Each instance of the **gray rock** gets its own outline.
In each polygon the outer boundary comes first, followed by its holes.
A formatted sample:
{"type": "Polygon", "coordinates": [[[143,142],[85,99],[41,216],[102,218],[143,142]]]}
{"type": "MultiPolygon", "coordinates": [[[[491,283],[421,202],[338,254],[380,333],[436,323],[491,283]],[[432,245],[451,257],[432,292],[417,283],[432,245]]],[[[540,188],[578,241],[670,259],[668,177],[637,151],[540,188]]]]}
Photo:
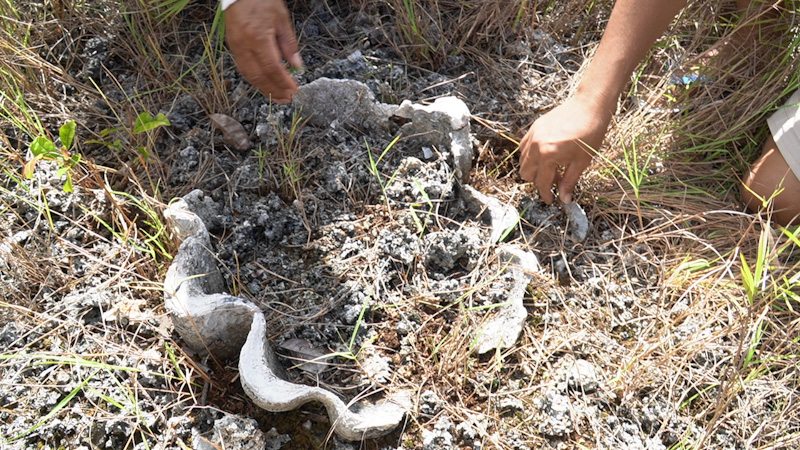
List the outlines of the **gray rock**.
{"type": "Polygon", "coordinates": [[[482,439],[488,435],[488,420],[486,416],[478,414],[468,414],[465,420],[456,426],[456,433],[460,447],[458,448],[464,448],[464,446],[473,450],[483,450],[483,444],[482,439]]]}
{"type": "Polygon", "coordinates": [[[506,395],[499,400],[497,406],[498,411],[502,414],[512,415],[518,412],[524,411],[524,405],[522,401],[518,398],[510,395],[506,395]]]}
{"type": "Polygon", "coordinates": [[[418,236],[406,228],[401,227],[393,230],[385,229],[381,230],[378,239],[378,247],[382,253],[396,261],[400,262],[406,265],[411,264],[420,251],[420,240],[418,236]]]}
{"type": "Polygon", "coordinates": [[[437,414],[442,408],[442,401],[439,397],[434,391],[430,390],[424,390],[420,396],[420,403],[419,410],[420,414],[428,416],[433,416],[437,414]]]}
{"type": "Polygon", "coordinates": [[[432,430],[423,430],[423,450],[450,450],[455,448],[454,436],[452,434],[454,429],[454,425],[450,418],[444,413],[437,421],[432,430]]]}
{"type": "Polygon", "coordinates": [[[353,125],[369,129],[380,128],[385,126],[397,107],[376,101],[373,93],[366,84],[353,80],[321,78],[300,87],[293,99],[293,104],[303,117],[307,117],[310,125],[325,128],[329,127],[337,128],[343,125],[353,125]]]}
{"type": "Polygon", "coordinates": [[[212,198],[204,193],[201,189],[196,189],[183,196],[183,199],[186,203],[190,211],[200,217],[208,231],[214,231],[220,228],[222,224],[222,219],[221,214],[222,210],[222,206],[212,198]]]}
{"type": "Polygon", "coordinates": [[[204,437],[194,429],[192,439],[192,444],[195,449],[209,450],[221,448],[228,450],[265,450],[266,446],[266,438],[263,432],[258,428],[258,424],[255,420],[234,415],[227,414],[220,419],[214,421],[212,436],[208,437],[204,437]]]}
{"type": "Polygon", "coordinates": [[[393,181],[385,188],[385,195],[393,203],[398,203],[404,206],[413,205],[417,208],[417,219],[424,223],[430,223],[430,213],[435,213],[436,208],[442,203],[453,199],[455,195],[454,187],[455,182],[451,168],[442,160],[430,162],[424,162],[414,157],[407,157],[401,161],[393,176],[393,181]]]}
{"type": "Polygon", "coordinates": [[[426,266],[433,272],[446,273],[452,270],[462,261],[465,266],[465,270],[470,271],[475,267],[482,245],[480,231],[475,228],[466,227],[458,230],[446,230],[429,233],[424,238],[424,258],[426,266]]]}
{"type": "Polygon", "coordinates": [[[371,382],[384,385],[389,383],[391,380],[392,371],[390,359],[375,352],[373,348],[369,348],[361,351],[368,353],[363,358],[359,365],[366,376],[371,382]]]}
{"type": "Polygon", "coordinates": [[[538,426],[539,432],[547,436],[560,437],[565,437],[574,431],[574,427],[570,407],[570,402],[568,397],[555,392],[550,391],[537,401],[539,409],[542,415],[542,419],[538,426]]]}
{"type": "Polygon", "coordinates": [[[271,428],[266,434],[266,438],[267,442],[265,450],[280,450],[283,446],[291,441],[291,436],[287,434],[280,434],[275,428],[271,428]]]}

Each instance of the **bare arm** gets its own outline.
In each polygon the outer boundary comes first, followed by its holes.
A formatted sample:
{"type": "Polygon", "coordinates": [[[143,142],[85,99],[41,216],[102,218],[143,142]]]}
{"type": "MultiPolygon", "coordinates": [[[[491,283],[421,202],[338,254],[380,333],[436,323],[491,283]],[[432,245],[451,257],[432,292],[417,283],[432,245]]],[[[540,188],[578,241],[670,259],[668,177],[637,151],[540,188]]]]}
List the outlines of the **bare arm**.
{"type": "Polygon", "coordinates": [[[574,95],[562,104],[534,122],[520,143],[521,177],[528,181],[534,181],[543,201],[549,204],[554,200],[551,188],[556,181],[559,165],[566,170],[558,183],[560,199],[565,203],[572,201],[572,192],[581,174],[591,164],[592,154],[601,144],[614,111],[617,99],[624,88],[630,75],[654,43],[664,32],[674,17],[686,4],[687,0],[618,0],[614,7],[606,30],[595,55],[582,78],[574,95]]]}

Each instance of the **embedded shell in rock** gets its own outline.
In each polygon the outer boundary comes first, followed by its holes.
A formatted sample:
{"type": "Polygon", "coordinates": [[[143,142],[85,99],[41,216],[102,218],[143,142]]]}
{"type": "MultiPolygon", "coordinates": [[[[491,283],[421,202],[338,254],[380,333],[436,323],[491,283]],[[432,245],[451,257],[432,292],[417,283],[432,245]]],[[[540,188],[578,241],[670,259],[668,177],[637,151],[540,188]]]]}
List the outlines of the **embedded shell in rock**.
{"type": "Polygon", "coordinates": [[[224,359],[233,356],[239,350],[239,368],[242,385],[245,391],[257,405],[269,411],[276,412],[291,410],[311,401],[318,401],[324,405],[339,437],[348,440],[358,440],[382,435],[396,428],[407,410],[407,395],[401,392],[374,406],[361,402],[355,405],[359,412],[354,412],[339,398],[328,390],[288,382],[277,376],[281,368],[266,337],[266,322],[263,314],[255,305],[244,299],[218,292],[222,289],[221,275],[210,251],[209,235],[200,218],[190,210],[184,200],[179,200],[168,207],[164,214],[178,236],[184,239],[168,271],[165,283],[166,307],[172,316],[176,330],[189,347],[198,352],[209,353],[224,359]]]}
{"type": "MultiPolygon", "coordinates": [[[[210,234],[200,215],[211,217],[195,199],[202,196],[195,192],[169,205],[164,214],[181,244],[165,278],[165,302],[177,332],[188,346],[199,353],[211,354],[223,361],[239,355],[239,371],[243,389],[256,405],[273,412],[289,411],[311,401],[318,401],[324,405],[337,435],[345,440],[358,440],[380,436],[396,428],[410,408],[410,395],[404,391],[388,392],[381,402],[372,405],[362,400],[351,407],[330,390],[293,383],[281,378],[282,368],[267,338],[267,323],[264,313],[251,301],[224,293],[224,282],[213,255],[210,234]]],[[[466,181],[473,157],[469,127],[469,111],[461,100],[452,97],[438,99],[434,104],[425,106],[404,102],[400,107],[378,103],[365,85],[351,80],[320,79],[303,87],[295,98],[295,107],[314,111],[311,124],[324,127],[336,127],[349,123],[380,128],[392,113],[410,119],[404,130],[429,136],[437,147],[450,152],[446,173],[454,173],[443,192],[459,192],[471,210],[476,210],[490,223],[491,232],[486,246],[493,246],[519,222],[519,216],[515,208],[463,184],[462,189],[454,191],[453,183],[466,181]]],[[[536,256],[515,246],[505,244],[497,249],[498,258],[510,272],[513,282],[504,295],[509,299],[483,325],[477,348],[479,353],[515,345],[527,315],[522,300],[533,273],[540,270],[536,256]]],[[[449,234],[431,233],[425,243],[435,249],[438,241],[446,242],[449,234]]],[[[434,265],[443,263],[429,260],[434,265]]]]}

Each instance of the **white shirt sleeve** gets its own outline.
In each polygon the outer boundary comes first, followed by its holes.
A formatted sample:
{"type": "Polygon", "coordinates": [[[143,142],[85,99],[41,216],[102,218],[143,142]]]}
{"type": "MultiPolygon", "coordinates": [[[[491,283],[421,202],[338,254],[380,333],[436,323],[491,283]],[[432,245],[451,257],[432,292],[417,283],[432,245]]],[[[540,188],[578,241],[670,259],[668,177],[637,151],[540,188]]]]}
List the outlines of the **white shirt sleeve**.
{"type": "Polygon", "coordinates": [[[222,10],[224,10],[234,3],[237,0],[221,0],[221,6],[222,10]]]}

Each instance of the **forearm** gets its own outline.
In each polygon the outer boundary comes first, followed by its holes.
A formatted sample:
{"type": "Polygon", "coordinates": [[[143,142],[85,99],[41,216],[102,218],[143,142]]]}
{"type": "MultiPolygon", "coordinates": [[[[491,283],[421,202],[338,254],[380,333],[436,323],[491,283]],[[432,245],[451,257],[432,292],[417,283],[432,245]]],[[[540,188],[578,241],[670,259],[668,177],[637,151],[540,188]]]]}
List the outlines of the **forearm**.
{"type": "Polygon", "coordinates": [[[675,16],[686,4],[688,0],[617,0],[612,12],[608,25],[597,50],[577,88],[576,95],[584,97],[608,114],[612,114],[619,96],[633,71],[647,53],[656,40],[663,34],[675,16]]]}

